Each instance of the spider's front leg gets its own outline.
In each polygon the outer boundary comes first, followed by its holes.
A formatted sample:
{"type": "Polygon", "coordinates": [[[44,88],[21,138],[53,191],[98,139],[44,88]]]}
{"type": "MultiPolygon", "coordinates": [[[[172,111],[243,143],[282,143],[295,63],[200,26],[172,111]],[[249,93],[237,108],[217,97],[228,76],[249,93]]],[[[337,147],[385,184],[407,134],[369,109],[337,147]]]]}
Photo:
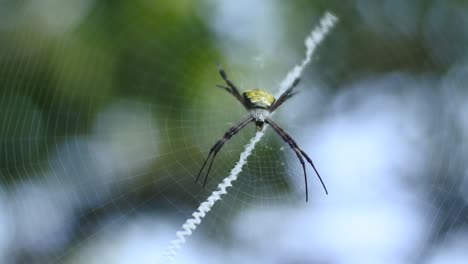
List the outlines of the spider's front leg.
{"type": "Polygon", "coordinates": [[[224,89],[234,96],[246,109],[248,108],[244,99],[239,90],[236,86],[228,77],[226,73],[220,64],[217,65],[219,73],[228,86],[229,87],[227,87],[220,85],[216,85],[219,87],[224,89]]]}
{"type": "Polygon", "coordinates": [[[292,90],[297,86],[300,81],[300,79],[298,76],[293,82],[289,88],[284,92],[280,96],[270,108],[270,112],[272,112],[274,111],[281,105],[297,93],[298,92],[292,90]]]}

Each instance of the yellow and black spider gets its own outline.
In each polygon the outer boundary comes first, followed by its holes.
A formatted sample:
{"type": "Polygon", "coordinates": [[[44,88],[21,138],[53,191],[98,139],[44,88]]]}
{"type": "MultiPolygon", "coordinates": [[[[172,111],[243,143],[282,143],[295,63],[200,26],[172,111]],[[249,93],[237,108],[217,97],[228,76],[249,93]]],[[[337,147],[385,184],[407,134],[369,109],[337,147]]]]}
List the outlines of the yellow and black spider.
{"type": "Polygon", "coordinates": [[[245,118],[230,128],[221,139],[217,141],[211,149],[198,174],[195,182],[197,182],[210,157],[212,156],[204,181],[203,186],[205,186],[210,171],[215,157],[224,144],[233,136],[236,134],[250,122],[255,122],[257,130],[261,131],[265,123],[269,124],[274,130],[291,148],[295,153],[299,160],[303,168],[305,184],[306,200],[308,202],[308,194],[307,175],[303,156],[314,170],[322,185],[327,195],[328,193],[327,189],[313,162],[309,157],[297,144],[293,138],[270,118],[270,114],[286,101],[297,93],[293,90],[299,82],[301,78],[296,78],[290,87],[277,99],[268,92],[258,89],[248,90],[241,94],[238,89],[228,77],[221,65],[218,65],[218,70],[221,76],[228,86],[216,85],[222,88],[235,97],[245,108],[250,114],[245,118]]]}

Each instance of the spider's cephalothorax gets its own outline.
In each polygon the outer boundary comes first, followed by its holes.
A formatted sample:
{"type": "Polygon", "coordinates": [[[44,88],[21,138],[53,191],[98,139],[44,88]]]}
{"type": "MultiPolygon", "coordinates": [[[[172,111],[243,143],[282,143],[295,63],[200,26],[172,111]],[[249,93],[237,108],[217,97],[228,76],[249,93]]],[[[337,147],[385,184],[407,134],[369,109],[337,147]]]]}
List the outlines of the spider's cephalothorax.
{"type": "Polygon", "coordinates": [[[304,175],[306,195],[306,202],[308,199],[308,192],[307,177],[304,158],[312,166],[324,189],[328,195],[328,192],[324,183],[314,164],[307,154],[301,149],[290,135],[279,126],[270,118],[270,114],[274,111],[287,100],[296,94],[293,90],[299,82],[300,78],[296,78],[289,88],[282,94],[277,99],[269,93],[259,89],[248,90],[241,94],[233,82],[228,79],[227,75],[220,65],[217,66],[220,74],[228,86],[216,85],[224,89],[236,98],[251,114],[229,129],[220,140],[219,139],[211,149],[207,158],[204,162],[196,178],[198,180],[210,157],[212,156],[205,178],[203,185],[205,185],[215,157],[224,144],[226,142],[243,128],[250,122],[255,122],[257,130],[262,130],[265,123],[269,124],[274,130],[292,149],[300,161],[303,169],[304,175]]]}
{"type": "Polygon", "coordinates": [[[269,116],[269,111],[261,108],[254,108],[250,110],[250,113],[256,125],[257,131],[261,131],[263,128],[265,121],[269,116]]]}

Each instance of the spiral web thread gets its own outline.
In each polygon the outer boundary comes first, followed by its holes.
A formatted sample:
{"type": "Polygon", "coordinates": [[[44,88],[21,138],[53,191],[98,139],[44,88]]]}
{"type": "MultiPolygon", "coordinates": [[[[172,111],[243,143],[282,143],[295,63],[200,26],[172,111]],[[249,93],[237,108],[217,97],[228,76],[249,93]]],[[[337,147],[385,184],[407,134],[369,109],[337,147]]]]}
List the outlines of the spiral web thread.
{"type": "MultiPolygon", "coordinates": [[[[186,238],[190,236],[201,222],[217,201],[221,200],[221,196],[227,193],[227,188],[232,186],[232,184],[237,178],[252,152],[256,144],[261,140],[264,135],[263,131],[255,133],[257,134],[252,138],[246,146],[244,150],[240,155],[240,158],[228,176],[219,184],[217,188],[197,209],[192,215],[192,217],[186,220],[180,231],[176,232],[177,239],[173,240],[163,255],[166,259],[172,262],[184,243],[186,242],[186,238]]],[[[310,62],[313,54],[317,46],[321,43],[324,38],[334,26],[339,18],[328,12],[321,18],[319,26],[313,29],[312,31],[305,40],[306,54],[300,65],[296,65],[287,75],[280,84],[280,88],[278,92],[275,96],[276,99],[288,88],[297,77],[300,77],[303,70],[310,62]]]]}

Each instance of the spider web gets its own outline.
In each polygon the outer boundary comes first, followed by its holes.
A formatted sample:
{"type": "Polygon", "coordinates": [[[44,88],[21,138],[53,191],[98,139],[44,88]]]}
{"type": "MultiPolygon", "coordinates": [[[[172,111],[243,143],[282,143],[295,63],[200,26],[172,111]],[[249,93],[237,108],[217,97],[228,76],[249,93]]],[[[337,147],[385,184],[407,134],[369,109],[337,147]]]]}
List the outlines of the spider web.
{"type": "Polygon", "coordinates": [[[300,93],[281,107],[274,118],[314,160],[330,192],[327,197],[309,167],[309,200],[306,204],[301,164],[286,144],[270,128],[256,146],[229,192],[214,207],[175,259],[175,263],[431,263],[463,263],[467,259],[468,231],[466,157],[468,96],[465,91],[467,71],[465,49],[468,42],[467,6],[455,1],[351,1],[346,3],[299,1],[175,1],[164,3],[153,1],[40,1],[0,1],[0,176],[0,263],[155,263],[182,224],[230,172],[255,133],[254,126],[248,126],[225,145],[216,159],[206,187],[193,182],[211,146],[231,126],[246,114],[236,100],[214,85],[223,83],[216,70],[216,62],[221,62],[232,80],[243,90],[258,87],[275,93],[286,73],[303,58],[303,40],[326,10],[332,10],[341,20],[340,25],[318,48],[297,89],[300,93]]]}

